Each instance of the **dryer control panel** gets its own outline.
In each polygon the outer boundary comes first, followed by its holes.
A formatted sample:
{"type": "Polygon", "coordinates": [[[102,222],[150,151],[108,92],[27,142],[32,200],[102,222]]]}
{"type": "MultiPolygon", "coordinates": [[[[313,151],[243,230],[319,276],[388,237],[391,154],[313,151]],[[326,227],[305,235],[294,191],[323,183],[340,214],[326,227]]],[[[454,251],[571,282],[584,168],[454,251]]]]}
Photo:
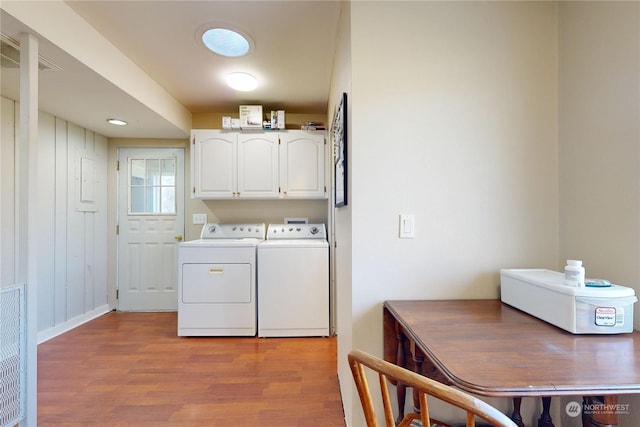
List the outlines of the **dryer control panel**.
{"type": "Polygon", "coordinates": [[[203,226],[201,233],[201,239],[241,239],[250,238],[265,239],[265,224],[230,224],[208,223],[203,226]]]}

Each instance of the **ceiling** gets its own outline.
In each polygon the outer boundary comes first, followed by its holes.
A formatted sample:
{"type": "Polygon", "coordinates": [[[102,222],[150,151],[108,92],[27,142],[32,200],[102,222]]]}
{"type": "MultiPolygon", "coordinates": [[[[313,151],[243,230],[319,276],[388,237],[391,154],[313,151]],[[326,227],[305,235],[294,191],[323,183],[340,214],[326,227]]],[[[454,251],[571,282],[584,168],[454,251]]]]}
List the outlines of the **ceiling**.
{"type": "MultiPolygon", "coordinates": [[[[341,2],[328,0],[308,1],[176,1],[109,1],[65,1],[69,7],[134,63],[174,99],[192,113],[212,112],[237,113],[239,104],[261,104],[267,109],[284,109],[289,113],[326,113],[341,2]],[[248,56],[241,58],[226,58],[207,51],[198,39],[198,32],[209,24],[218,24],[239,30],[253,38],[254,49],[248,56]],[[258,77],[259,87],[253,92],[236,92],[224,84],[226,74],[232,71],[248,72],[258,77]]],[[[46,112],[109,137],[162,138],[183,138],[188,135],[152,105],[142,102],[67,52],[64,46],[58,46],[41,35],[38,28],[30,28],[3,9],[0,24],[2,33],[17,40],[20,33],[29,32],[37,37],[40,56],[59,66],[61,70],[46,70],[39,73],[39,109],[46,112]],[[114,116],[129,121],[129,126],[117,127],[106,123],[106,119],[114,116]]],[[[2,68],[2,96],[17,100],[19,96],[19,69],[2,68]]]]}

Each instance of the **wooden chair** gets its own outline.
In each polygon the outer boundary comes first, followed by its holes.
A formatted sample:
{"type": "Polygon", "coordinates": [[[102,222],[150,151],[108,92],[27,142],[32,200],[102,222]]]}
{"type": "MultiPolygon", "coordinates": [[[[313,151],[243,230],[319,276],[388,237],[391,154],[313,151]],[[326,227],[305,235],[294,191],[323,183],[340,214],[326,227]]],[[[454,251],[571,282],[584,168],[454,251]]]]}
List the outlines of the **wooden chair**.
{"type": "Polygon", "coordinates": [[[427,426],[434,424],[448,426],[446,424],[430,418],[427,400],[428,395],[453,405],[466,411],[466,427],[475,427],[475,415],[497,427],[516,427],[515,423],[507,416],[487,403],[455,388],[440,383],[436,381],[378,358],[359,350],[352,350],[348,356],[349,363],[359,395],[368,427],[378,427],[373,401],[365,374],[365,367],[378,373],[384,410],[386,427],[394,427],[395,423],[390,400],[387,379],[392,379],[411,387],[418,392],[420,407],[420,414],[412,413],[406,415],[397,426],[404,427],[420,425],[427,426]]]}

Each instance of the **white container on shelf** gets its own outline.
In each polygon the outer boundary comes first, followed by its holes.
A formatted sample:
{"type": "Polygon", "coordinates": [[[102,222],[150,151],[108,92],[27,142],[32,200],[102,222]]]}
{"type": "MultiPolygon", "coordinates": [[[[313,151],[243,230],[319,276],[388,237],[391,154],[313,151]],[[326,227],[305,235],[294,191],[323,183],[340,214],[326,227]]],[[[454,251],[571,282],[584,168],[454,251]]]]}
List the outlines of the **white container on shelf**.
{"type": "Polygon", "coordinates": [[[240,128],[245,129],[262,129],[263,125],[262,106],[260,105],[239,105],[240,128]]]}
{"type": "Polygon", "coordinates": [[[565,285],[569,286],[580,287],[585,287],[585,269],[582,265],[582,260],[567,260],[566,266],[564,267],[565,285]]]}
{"type": "Polygon", "coordinates": [[[556,326],[575,334],[610,334],[629,333],[633,331],[633,304],[638,300],[632,288],[615,285],[599,288],[566,286],[564,273],[542,269],[501,269],[501,301],[556,326]]]}

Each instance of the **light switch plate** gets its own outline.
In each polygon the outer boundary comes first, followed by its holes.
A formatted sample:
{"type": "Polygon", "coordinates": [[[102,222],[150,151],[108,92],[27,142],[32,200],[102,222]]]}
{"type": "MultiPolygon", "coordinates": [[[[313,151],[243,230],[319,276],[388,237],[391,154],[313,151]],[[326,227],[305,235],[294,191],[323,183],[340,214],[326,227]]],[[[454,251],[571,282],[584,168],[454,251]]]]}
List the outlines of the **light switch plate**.
{"type": "Polygon", "coordinates": [[[415,237],[415,216],[412,214],[400,214],[399,223],[399,238],[403,238],[406,239],[415,237]]]}
{"type": "Polygon", "coordinates": [[[199,224],[206,224],[207,222],[207,214],[193,214],[193,217],[192,222],[194,225],[199,224]]]}

